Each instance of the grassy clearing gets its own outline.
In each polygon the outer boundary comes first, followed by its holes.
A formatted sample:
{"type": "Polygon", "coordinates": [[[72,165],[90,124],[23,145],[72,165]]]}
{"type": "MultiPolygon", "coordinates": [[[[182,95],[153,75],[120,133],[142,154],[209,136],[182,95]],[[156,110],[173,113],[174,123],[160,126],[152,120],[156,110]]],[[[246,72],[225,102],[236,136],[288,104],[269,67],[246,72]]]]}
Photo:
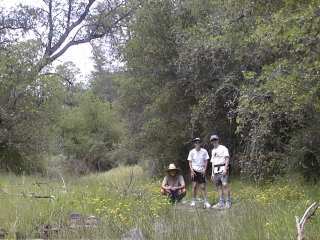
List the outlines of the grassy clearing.
{"type": "MultiPolygon", "coordinates": [[[[105,173],[92,175],[76,179],[66,179],[66,192],[60,179],[47,179],[32,177],[18,177],[11,175],[0,175],[0,227],[8,231],[7,238],[35,238],[39,237],[38,227],[44,224],[60,225],[61,231],[52,238],[75,239],[83,238],[100,239],[118,239],[124,233],[134,227],[139,227],[148,239],[295,239],[295,215],[301,216],[308,205],[315,200],[320,200],[320,186],[307,186],[298,181],[279,180],[275,183],[259,187],[238,181],[232,181],[234,201],[234,206],[231,210],[223,211],[197,209],[193,210],[186,206],[172,206],[163,198],[159,196],[159,189],[160,181],[153,180],[150,184],[139,167],[121,167],[105,173]],[[93,215],[98,216],[101,220],[100,227],[93,229],[71,229],[67,227],[69,214],[73,212],[78,212],[86,216],[93,215]],[[30,192],[39,195],[52,195],[55,199],[38,199],[29,197],[30,192]],[[164,228],[165,224],[171,226],[164,228]]],[[[320,233],[320,211],[307,226],[306,230],[308,239],[319,239],[320,233]]],[[[211,184],[209,190],[210,201],[216,200],[216,194],[211,184]]]]}

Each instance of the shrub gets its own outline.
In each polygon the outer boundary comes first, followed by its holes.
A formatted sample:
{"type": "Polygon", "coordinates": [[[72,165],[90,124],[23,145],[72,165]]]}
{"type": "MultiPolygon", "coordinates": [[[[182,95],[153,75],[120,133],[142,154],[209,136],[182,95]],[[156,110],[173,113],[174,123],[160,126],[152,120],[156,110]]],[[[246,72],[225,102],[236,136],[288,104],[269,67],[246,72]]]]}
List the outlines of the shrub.
{"type": "Polygon", "coordinates": [[[71,108],[66,109],[60,121],[61,135],[63,139],[64,151],[70,161],[70,165],[80,167],[78,170],[79,173],[85,173],[89,171],[102,171],[107,170],[113,167],[115,163],[108,161],[107,155],[112,151],[120,140],[121,132],[122,131],[120,122],[112,110],[110,104],[101,100],[89,91],[80,96],[79,105],[71,108]]]}

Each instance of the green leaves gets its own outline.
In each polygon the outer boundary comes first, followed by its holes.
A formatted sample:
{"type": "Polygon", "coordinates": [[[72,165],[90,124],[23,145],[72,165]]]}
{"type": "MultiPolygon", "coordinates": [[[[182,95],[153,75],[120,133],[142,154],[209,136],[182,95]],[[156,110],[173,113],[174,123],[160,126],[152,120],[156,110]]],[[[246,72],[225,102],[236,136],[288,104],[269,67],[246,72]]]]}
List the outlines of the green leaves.
{"type": "Polygon", "coordinates": [[[109,162],[105,158],[108,152],[111,151],[120,140],[121,132],[121,125],[111,108],[110,103],[101,101],[96,95],[89,91],[79,96],[79,105],[75,107],[65,109],[61,117],[60,124],[61,132],[63,139],[64,150],[70,159],[85,163],[84,169],[79,169],[80,173],[90,170],[101,170],[109,168],[116,163],[109,162]],[[101,169],[97,169],[98,162],[101,162],[101,169]]]}
{"type": "MultiPolygon", "coordinates": [[[[256,31],[247,38],[249,45],[255,46],[253,54],[259,56],[261,69],[255,74],[248,74],[243,72],[244,78],[250,83],[242,87],[237,120],[238,126],[237,131],[246,141],[255,144],[246,144],[245,158],[252,159],[243,161],[252,167],[251,172],[259,165],[267,164],[269,161],[263,160],[264,156],[268,156],[270,152],[274,152],[274,158],[278,158],[277,163],[284,163],[285,167],[293,169],[294,162],[304,161],[306,151],[299,155],[291,153],[296,151],[292,145],[295,139],[300,135],[300,131],[309,131],[311,122],[318,121],[317,107],[319,103],[317,95],[319,90],[318,75],[319,69],[318,57],[313,53],[319,51],[314,43],[319,37],[315,28],[318,24],[319,18],[315,13],[318,6],[313,2],[285,1],[285,5],[271,15],[271,19],[258,19],[256,31]],[[295,160],[287,163],[283,154],[293,155],[295,160]]],[[[301,142],[300,149],[304,149],[306,142],[301,142]]],[[[265,170],[261,167],[259,175],[264,175],[265,170]]],[[[243,167],[245,171],[249,167],[243,167]]],[[[273,175],[269,173],[265,177],[273,175]]]]}

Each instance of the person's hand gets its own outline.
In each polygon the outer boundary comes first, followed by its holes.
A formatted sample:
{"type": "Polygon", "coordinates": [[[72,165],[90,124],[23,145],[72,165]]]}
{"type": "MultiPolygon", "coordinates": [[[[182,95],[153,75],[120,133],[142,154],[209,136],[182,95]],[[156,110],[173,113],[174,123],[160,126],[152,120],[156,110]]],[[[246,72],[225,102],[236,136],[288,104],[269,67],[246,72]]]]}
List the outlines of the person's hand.
{"type": "Polygon", "coordinates": [[[195,175],[195,173],[193,169],[191,169],[191,178],[193,179],[195,175]]]}
{"type": "Polygon", "coordinates": [[[172,192],[173,191],[176,191],[177,189],[177,187],[171,187],[172,192]]]}

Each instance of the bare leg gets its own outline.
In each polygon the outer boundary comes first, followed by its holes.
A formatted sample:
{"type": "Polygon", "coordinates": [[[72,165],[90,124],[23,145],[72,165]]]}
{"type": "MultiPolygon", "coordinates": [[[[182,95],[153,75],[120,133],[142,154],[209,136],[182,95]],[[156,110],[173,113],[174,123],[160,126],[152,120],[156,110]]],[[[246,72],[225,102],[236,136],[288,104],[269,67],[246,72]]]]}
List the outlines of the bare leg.
{"type": "Polygon", "coordinates": [[[197,183],[196,182],[192,182],[192,197],[194,201],[197,195],[197,183]]]}
{"type": "Polygon", "coordinates": [[[230,188],[229,184],[225,184],[222,186],[223,190],[223,194],[226,198],[224,199],[230,200],[231,198],[230,188]]]}
{"type": "Polygon", "coordinates": [[[222,186],[220,185],[216,187],[218,188],[217,189],[219,198],[219,202],[220,202],[224,201],[224,190],[222,186]]]}
{"type": "Polygon", "coordinates": [[[177,200],[179,201],[185,197],[186,195],[186,189],[182,189],[179,193],[179,195],[177,200]]]}
{"type": "Polygon", "coordinates": [[[207,193],[206,184],[204,183],[202,184],[200,184],[201,192],[202,192],[202,196],[205,202],[206,200],[207,202],[207,193]]]}

